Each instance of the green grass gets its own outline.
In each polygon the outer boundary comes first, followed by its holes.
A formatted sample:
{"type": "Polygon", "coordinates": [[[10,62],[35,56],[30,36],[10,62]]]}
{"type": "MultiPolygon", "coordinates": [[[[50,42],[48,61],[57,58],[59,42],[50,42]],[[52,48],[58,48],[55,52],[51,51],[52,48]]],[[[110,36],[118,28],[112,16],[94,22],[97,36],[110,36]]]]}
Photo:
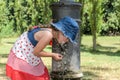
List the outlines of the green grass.
{"type": "Polygon", "coordinates": [[[120,37],[98,37],[97,42],[98,46],[97,47],[97,51],[95,52],[92,51],[92,37],[88,36],[84,36],[86,37],[83,37],[81,49],[81,68],[83,72],[84,76],[83,79],[88,80],[120,80],[120,76],[119,78],[120,72],[119,74],[120,70],[120,37]]]}
{"type": "MultiPolygon", "coordinates": [[[[90,36],[83,36],[81,46],[80,48],[81,52],[80,53],[81,57],[80,55],[81,61],[80,66],[81,66],[80,68],[83,74],[84,74],[83,79],[84,80],[120,80],[120,75],[119,77],[120,73],[120,39],[119,35],[117,38],[117,36],[113,37],[114,36],[110,37],[105,37],[107,36],[102,37],[98,37],[97,40],[97,49],[94,53],[92,50],[92,37],[90,36]]],[[[11,48],[13,44],[16,39],[17,38],[5,38],[7,39],[2,39],[2,43],[0,45],[0,80],[4,78],[5,80],[5,66],[9,52],[9,51],[11,48]]],[[[47,66],[50,72],[51,69],[51,58],[42,58],[46,66],[47,66]]],[[[47,46],[46,51],[51,51],[51,47],[49,46],[47,46]]]]}

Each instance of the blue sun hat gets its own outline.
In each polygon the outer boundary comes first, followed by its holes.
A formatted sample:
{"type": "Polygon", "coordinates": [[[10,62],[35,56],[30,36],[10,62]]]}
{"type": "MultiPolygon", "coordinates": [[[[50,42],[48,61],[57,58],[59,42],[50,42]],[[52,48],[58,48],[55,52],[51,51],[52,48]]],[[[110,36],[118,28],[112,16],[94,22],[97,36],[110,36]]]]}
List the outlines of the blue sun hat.
{"type": "Polygon", "coordinates": [[[72,18],[67,16],[63,18],[59,20],[59,21],[55,23],[51,23],[51,25],[63,33],[65,37],[69,38],[69,39],[72,43],[76,43],[75,39],[77,34],[79,30],[79,26],[78,23],[72,18]]]}

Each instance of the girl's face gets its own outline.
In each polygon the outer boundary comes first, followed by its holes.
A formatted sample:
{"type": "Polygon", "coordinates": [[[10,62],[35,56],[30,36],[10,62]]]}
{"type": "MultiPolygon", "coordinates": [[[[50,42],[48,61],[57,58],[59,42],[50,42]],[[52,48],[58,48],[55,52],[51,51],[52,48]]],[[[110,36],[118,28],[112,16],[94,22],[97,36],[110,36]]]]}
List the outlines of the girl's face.
{"type": "Polygon", "coordinates": [[[69,39],[63,35],[64,34],[60,31],[58,31],[57,38],[58,43],[64,44],[65,43],[69,41],[69,39]]]}

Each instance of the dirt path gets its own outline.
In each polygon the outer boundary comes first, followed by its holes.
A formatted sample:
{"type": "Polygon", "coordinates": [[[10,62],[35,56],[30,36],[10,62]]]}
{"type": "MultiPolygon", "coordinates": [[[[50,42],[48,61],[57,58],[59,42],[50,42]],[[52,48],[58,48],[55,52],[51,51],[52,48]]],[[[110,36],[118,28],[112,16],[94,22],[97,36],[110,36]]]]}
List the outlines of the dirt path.
{"type": "Polygon", "coordinates": [[[7,58],[3,57],[0,57],[0,80],[8,80],[5,74],[5,65],[7,61],[7,58]]]}
{"type": "Polygon", "coordinates": [[[0,80],[8,80],[5,74],[5,68],[0,68],[0,80]]]}

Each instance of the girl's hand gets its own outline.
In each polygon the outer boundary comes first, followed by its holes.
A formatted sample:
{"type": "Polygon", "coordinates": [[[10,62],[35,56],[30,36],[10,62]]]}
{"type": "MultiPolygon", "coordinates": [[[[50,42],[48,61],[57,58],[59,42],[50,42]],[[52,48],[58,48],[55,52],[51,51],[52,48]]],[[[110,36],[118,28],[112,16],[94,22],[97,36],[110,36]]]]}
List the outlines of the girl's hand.
{"type": "Polygon", "coordinates": [[[53,54],[52,58],[57,61],[58,61],[62,60],[63,56],[63,55],[57,53],[53,53],[53,54]]]}

